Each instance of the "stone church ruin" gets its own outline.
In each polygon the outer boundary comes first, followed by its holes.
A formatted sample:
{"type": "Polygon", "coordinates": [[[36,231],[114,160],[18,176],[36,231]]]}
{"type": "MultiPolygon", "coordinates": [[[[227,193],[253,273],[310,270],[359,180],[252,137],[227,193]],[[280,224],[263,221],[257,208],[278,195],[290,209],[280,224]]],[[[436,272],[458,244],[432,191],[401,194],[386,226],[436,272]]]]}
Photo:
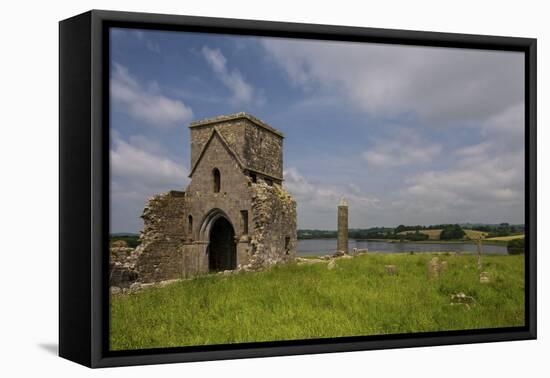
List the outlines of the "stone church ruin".
{"type": "Polygon", "coordinates": [[[126,276],[143,283],[149,283],[189,277],[204,273],[237,270],[256,270],[293,260],[296,255],[297,236],[296,225],[296,202],[282,186],[283,177],[283,133],[245,112],[192,122],[190,126],[191,156],[190,182],[185,191],[173,191],[156,195],[149,199],[143,212],[144,228],[140,236],[140,244],[132,253],[111,255],[111,286],[128,287],[131,282],[122,282],[126,276]]]}

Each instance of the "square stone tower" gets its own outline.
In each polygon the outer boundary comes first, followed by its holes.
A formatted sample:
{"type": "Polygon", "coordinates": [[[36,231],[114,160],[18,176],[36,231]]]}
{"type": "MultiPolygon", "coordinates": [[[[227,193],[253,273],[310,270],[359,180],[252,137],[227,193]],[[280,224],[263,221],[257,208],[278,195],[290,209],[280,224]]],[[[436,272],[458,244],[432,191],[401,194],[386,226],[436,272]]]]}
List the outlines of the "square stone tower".
{"type": "Polygon", "coordinates": [[[211,141],[213,133],[217,132],[230,152],[241,167],[252,177],[256,176],[265,179],[270,179],[280,184],[283,176],[283,134],[260,120],[246,113],[239,113],[230,115],[217,117],[194,122],[189,126],[191,131],[191,177],[206,151],[205,146],[211,141]]]}
{"type": "Polygon", "coordinates": [[[189,126],[191,137],[191,164],[189,177],[191,181],[185,191],[173,191],[152,197],[143,211],[144,229],[141,235],[141,243],[136,252],[136,269],[139,282],[151,282],[190,276],[202,273],[230,270],[253,270],[293,260],[296,254],[296,202],[283,187],[283,134],[265,123],[246,113],[237,113],[194,122],[189,126]]]}

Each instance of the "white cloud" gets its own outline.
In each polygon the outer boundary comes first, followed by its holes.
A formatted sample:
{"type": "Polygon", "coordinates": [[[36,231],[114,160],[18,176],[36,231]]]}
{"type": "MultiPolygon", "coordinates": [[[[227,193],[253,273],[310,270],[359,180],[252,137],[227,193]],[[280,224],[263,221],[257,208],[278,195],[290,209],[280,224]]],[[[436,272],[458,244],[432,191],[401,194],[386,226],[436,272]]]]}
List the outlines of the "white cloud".
{"type": "Polygon", "coordinates": [[[111,231],[116,232],[133,232],[142,229],[143,225],[140,217],[148,197],[171,190],[184,190],[189,181],[188,172],[183,163],[179,163],[163,155],[158,143],[152,142],[147,143],[147,139],[138,135],[130,137],[128,141],[123,140],[118,133],[112,133],[112,145],[110,151],[111,177],[110,183],[111,201],[111,231]]]}
{"type": "Polygon", "coordinates": [[[149,38],[150,32],[145,32],[142,30],[137,30],[117,28],[112,28],[110,32],[112,38],[119,38],[129,36],[133,36],[142,43],[143,43],[148,50],[154,53],[160,53],[161,51],[160,45],[154,40],[149,38]]]}
{"type": "Polygon", "coordinates": [[[401,166],[416,165],[430,162],[440,154],[442,147],[438,144],[430,144],[420,139],[412,130],[404,129],[399,129],[396,133],[395,137],[391,139],[387,138],[380,138],[375,140],[375,144],[361,155],[368,164],[370,168],[393,168],[401,166]]]}
{"type": "MultiPolygon", "coordinates": [[[[380,168],[376,177],[364,177],[362,188],[375,179],[379,203],[365,216],[368,224],[426,223],[470,221],[523,221],[524,189],[524,63],[522,54],[512,52],[391,45],[279,39],[264,39],[263,45],[271,59],[282,69],[290,83],[312,99],[332,97],[360,112],[386,121],[398,116],[400,122],[411,121],[410,125],[388,137],[369,136],[373,144],[360,155],[370,168],[380,168]],[[441,139],[437,130],[449,127],[461,128],[455,140],[441,139]],[[430,135],[431,140],[421,140],[420,135],[430,135]]],[[[307,181],[298,188],[307,193],[307,181]]]]}
{"type": "MultiPolygon", "coordinates": [[[[127,181],[138,182],[155,188],[162,187],[169,189],[182,188],[188,182],[187,171],[184,166],[166,157],[156,155],[142,148],[137,147],[121,139],[120,137],[113,136],[113,146],[110,151],[111,173],[114,179],[123,179],[127,181]]],[[[134,140],[143,143],[144,137],[133,137],[134,140]]]]}
{"type": "Polygon", "coordinates": [[[134,33],[138,39],[144,43],[148,50],[154,53],[159,53],[161,52],[160,45],[156,42],[146,37],[144,32],[140,30],[135,30],[134,33]]]}
{"type": "Polygon", "coordinates": [[[483,135],[494,147],[500,147],[500,151],[507,154],[511,151],[524,150],[525,134],[525,106],[523,100],[510,106],[499,113],[493,115],[484,122],[482,124],[483,135]]]}
{"type": "Polygon", "coordinates": [[[456,149],[452,154],[452,162],[441,169],[423,171],[406,177],[404,183],[396,193],[385,198],[384,206],[389,206],[387,211],[399,211],[403,219],[408,219],[410,223],[435,223],[472,221],[477,222],[524,222],[525,183],[524,178],[524,135],[523,104],[515,104],[490,117],[482,123],[479,130],[483,138],[474,138],[476,142],[456,149]]]}
{"type": "Polygon", "coordinates": [[[489,159],[484,161],[479,160],[476,165],[466,166],[460,164],[456,167],[442,171],[428,171],[414,176],[408,180],[410,186],[405,189],[405,193],[413,197],[416,201],[423,200],[423,203],[433,203],[439,201],[454,205],[474,206],[478,204],[482,206],[489,201],[493,205],[502,201],[520,201],[523,197],[521,185],[522,172],[516,166],[510,166],[498,159],[489,159]]]}
{"type": "Polygon", "coordinates": [[[405,213],[415,214],[418,219],[426,216],[433,219],[438,213],[442,216],[448,216],[447,221],[476,221],[497,222],[501,221],[524,222],[524,176],[523,157],[521,151],[511,152],[507,155],[496,155],[495,147],[485,143],[481,143],[457,150],[456,154],[458,158],[454,165],[444,170],[432,170],[420,173],[407,178],[405,188],[400,191],[396,205],[405,213]]]}
{"type": "Polygon", "coordinates": [[[361,192],[360,188],[357,184],[351,183],[347,185],[349,186],[350,191],[354,194],[359,194],[361,192]]]}
{"type": "Polygon", "coordinates": [[[313,184],[294,167],[284,170],[284,187],[296,198],[298,205],[298,220],[300,227],[311,225],[319,225],[321,221],[326,224],[328,228],[333,227],[335,222],[336,218],[327,218],[328,214],[335,213],[337,205],[342,197],[346,198],[350,207],[354,208],[354,216],[356,217],[378,206],[379,202],[377,198],[362,193],[358,185],[352,183],[348,185],[338,186],[330,186],[319,184],[313,184]]]}
{"type": "Polygon", "coordinates": [[[136,78],[131,75],[126,67],[114,62],[110,85],[110,90],[113,101],[122,107],[125,112],[135,119],[156,126],[172,126],[179,123],[185,123],[191,120],[193,114],[192,109],[179,100],[172,99],[161,94],[158,83],[153,82],[146,86],[139,82],[136,78]]]}
{"type": "Polygon", "coordinates": [[[444,126],[450,123],[486,119],[523,99],[523,57],[522,53],[462,49],[319,41],[305,41],[286,39],[264,39],[263,45],[274,60],[284,71],[293,84],[317,95],[319,91],[347,99],[354,106],[361,111],[386,116],[394,116],[412,113],[436,126],[444,126]]]}
{"type": "Polygon", "coordinates": [[[487,154],[487,153],[491,147],[491,143],[487,142],[481,142],[481,143],[470,145],[460,148],[455,151],[455,154],[460,157],[470,158],[474,158],[478,159],[480,155],[483,156],[487,154]]]}
{"type": "Polygon", "coordinates": [[[201,51],[203,56],[220,81],[231,91],[233,96],[232,100],[236,103],[241,104],[247,104],[252,103],[257,95],[251,85],[245,81],[241,73],[236,69],[230,71],[227,66],[227,60],[219,49],[212,49],[204,45],[201,51]]]}

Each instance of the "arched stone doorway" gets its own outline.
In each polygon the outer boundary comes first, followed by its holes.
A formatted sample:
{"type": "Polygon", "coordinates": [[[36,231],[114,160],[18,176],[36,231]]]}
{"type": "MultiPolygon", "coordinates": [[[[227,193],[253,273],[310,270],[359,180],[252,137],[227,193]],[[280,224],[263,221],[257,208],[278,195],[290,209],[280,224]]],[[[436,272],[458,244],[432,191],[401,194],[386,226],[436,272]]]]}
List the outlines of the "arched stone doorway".
{"type": "Polygon", "coordinates": [[[210,228],[209,239],[208,253],[209,271],[213,272],[227,270],[232,270],[236,268],[236,253],[235,234],[232,224],[224,217],[219,215],[210,228]]]}

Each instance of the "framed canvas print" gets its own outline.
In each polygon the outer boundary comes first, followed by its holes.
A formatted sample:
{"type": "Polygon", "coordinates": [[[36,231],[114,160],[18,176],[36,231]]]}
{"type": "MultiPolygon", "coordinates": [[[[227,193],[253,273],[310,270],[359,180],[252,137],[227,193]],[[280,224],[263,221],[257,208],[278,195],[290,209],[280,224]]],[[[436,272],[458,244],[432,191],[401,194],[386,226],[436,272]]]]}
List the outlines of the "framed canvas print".
{"type": "Polygon", "coordinates": [[[161,363],[528,339],[536,338],[536,43],[534,39],[102,11],[92,11],[60,22],[60,356],[91,367],[161,363]]]}

